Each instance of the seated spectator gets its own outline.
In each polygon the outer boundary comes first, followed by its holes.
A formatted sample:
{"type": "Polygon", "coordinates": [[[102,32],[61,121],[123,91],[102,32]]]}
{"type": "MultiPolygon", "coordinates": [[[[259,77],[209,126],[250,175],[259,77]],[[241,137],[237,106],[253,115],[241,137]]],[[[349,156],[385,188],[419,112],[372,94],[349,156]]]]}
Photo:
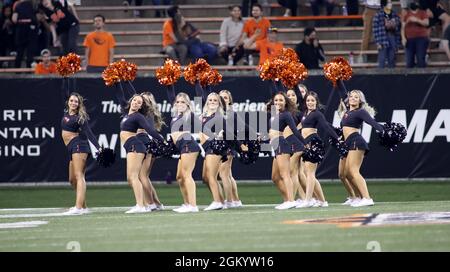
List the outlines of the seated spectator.
{"type": "Polygon", "coordinates": [[[244,47],[253,47],[251,43],[261,40],[267,39],[267,32],[271,25],[269,20],[267,18],[263,17],[263,13],[262,6],[258,4],[254,4],[252,8],[252,18],[251,18],[245,22],[242,35],[237,45],[244,45],[244,47]]]}
{"type": "Polygon", "coordinates": [[[286,8],[284,15],[285,17],[292,16],[297,16],[297,11],[298,5],[297,0],[277,0],[278,3],[285,8],[286,8]]]}
{"type": "Polygon", "coordinates": [[[381,8],[382,8],[375,16],[373,20],[373,28],[374,38],[377,45],[378,53],[378,68],[384,68],[387,59],[389,69],[395,67],[395,55],[396,51],[400,48],[401,44],[401,33],[400,35],[401,25],[400,18],[392,8],[392,4],[391,0],[380,0],[381,8]]]}
{"type": "Polygon", "coordinates": [[[105,17],[101,15],[96,15],[94,18],[94,23],[95,31],[91,32],[86,36],[83,44],[85,47],[85,59],[87,60],[87,64],[86,71],[89,73],[101,73],[109,64],[113,62],[114,54],[115,40],[112,34],[104,30],[105,24],[105,17]]]}
{"type": "MultiPolygon", "coordinates": [[[[140,17],[141,15],[140,10],[134,9],[133,14],[134,17],[140,17]]],[[[125,7],[129,7],[131,4],[133,0],[125,0],[124,2],[123,0],[123,4],[125,7]]],[[[142,6],[143,0],[135,0],[135,6],[142,6]]],[[[125,9],[124,12],[128,12],[128,9],[125,9]]]]}
{"type": "MultiPolygon", "coordinates": [[[[152,0],[152,4],[156,6],[163,5],[172,5],[173,0],[152,0]]],[[[165,10],[156,10],[155,15],[156,18],[165,17],[165,10]]]]}
{"type": "Polygon", "coordinates": [[[300,62],[304,64],[307,69],[319,69],[319,61],[325,61],[325,56],[324,51],[317,38],[316,32],[315,28],[307,27],[304,31],[304,38],[302,42],[296,45],[295,50],[299,58],[300,62]]]}
{"type": "Polygon", "coordinates": [[[41,51],[41,53],[42,61],[35,66],[35,74],[40,75],[44,75],[53,74],[57,73],[56,64],[55,62],[51,61],[51,54],[49,50],[45,49],[41,51]]]}
{"type": "Polygon", "coordinates": [[[170,18],[164,22],[163,27],[162,39],[163,53],[168,54],[169,58],[177,60],[183,65],[185,65],[187,60],[188,46],[183,43],[183,37],[181,37],[179,31],[176,32],[173,30],[178,29],[177,23],[173,18],[178,14],[180,14],[178,6],[173,6],[167,10],[167,13],[170,18]]]}
{"type": "Polygon", "coordinates": [[[426,55],[429,44],[429,39],[430,33],[427,27],[429,24],[429,19],[427,14],[425,10],[419,9],[419,4],[415,1],[410,4],[410,8],[407,12],[402,21],[402,29],[401,33],[402,37],[402,43],[405,47],[406,59],[406,64],[407,68],[418,67],[426,67],[426,55]],[[417,64],[414,62],[417,58],[417,64]]]}
{"type": "Polygon", "coordinates": [[[259,64],[261,65],[268,59],[270,59],[278,55],[284,47],[283,43],[279,41],[277,36],[278,30],[277,28],[272,27],[268,29],[268,35],[267,39],[256,41],[255,43],[251,43],[251,46],[246,48],[247,49],[256,50],[260,52],[259,64]]]}
{"type": "Polygon", "coordinates": [[[258,4],[258,0],[242,0],[242,5],[241,3],[242,11],[242,16],[244,17],[248,17],[249,13],[250,10],[250,14],[251,13],[253,5],[258,4]]]}
{"type": "Polygon", "coordinates": [[[0,56],[4,56],[8,55],[15,50],[14,41],[14,31],[15,33],[14,25],[11,18],[12,18],[12,7],[10,6],[3,6],[2,8],[2,12],[0,16],[0,56]]]}
{"type": "Polygon", "coordinates": [[[220,40],[219,49],[220,55],[226,60],[224,61],[229,61],[229,55],[234,66],[242,57],[244,53],[243,46],[236,46],[240,38],[244,24],[241,15],[241,9],[239,5],[234,5],[229,7],[230,13],[230,17],[224,19],[221,26],[220,31],[220,40]]]}
{"type": "Polygon", "coordinates": [[[206,58],[210,62],[214,61],[217,55],[217,49],[215,45],[211,43],[201,41],[199,34],[201,32],[191,24],[192,23],[187,22],[181,14],[176,14],[174,20],[178,28],[174,29],[175,35],[179,37],[179,41],[183,41],[183,43],[187,45],[190,56],[194,59],[202,58],[206,58]]]}
{"type": "Polygon", "coordinates": [[[326,9],[326,14],[327,16],[332,15],[334,9],[336,4],[336,0],[310,0],[312,12],[314,16],[316,16],[320,15],[320,7],[321,5],[325,5],[326,9]]]}

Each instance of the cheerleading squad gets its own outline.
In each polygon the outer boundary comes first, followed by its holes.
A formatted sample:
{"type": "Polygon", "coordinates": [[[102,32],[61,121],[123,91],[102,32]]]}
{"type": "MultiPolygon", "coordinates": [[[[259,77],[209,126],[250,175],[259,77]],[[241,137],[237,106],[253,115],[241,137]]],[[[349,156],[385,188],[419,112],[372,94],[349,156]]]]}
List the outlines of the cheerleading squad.
{"type": "MultiPolygon", "coordinates": [[[[348,193],[348,199],[342,204],[357,207],[374,205],[365,181],[360,172],[364,157],[369,150],[368,144],[359,133],[364,121],[372,126],[386,145],[396,146],[407,133],[398,127],[393,134],[393,124],[380,125],[374,120],[375,111],[368,104],[362,91],[357,90],[347,91],[342,81],[338,81],[337,87],[341,100],[338,111],[342,119],[340,129],[333,128],[324,117],[318,95],[301,84],[294,89],[287,90],[280,84],[273,82],[267,112],[269,119],[268,132],[257,132],[232,110],[233,99],[230,91],[211,92],[208,85],[205,89],[197,82],[195,86],[196,97],[201,97],[204,106],[200,115],[196,115],[189,94],[182,92],[176,94],[173,85],[167,87],[167,95],[173,110],[170,125],[170,139],[166,140],[159,132],[164,124],[153,95],[148,92],[137,94],[130,81],[126,89],[120,81],[116,86],[115,95],[122,108],[122,120],[120,124],[120,140],[126,151],[126,166],[127,180],[133,191],[137,204],[125,213],[143,213],[164,209],[149,178],[153,163],[157,157],[179,155],[176,176],[183,200],[182,206],[172,210],[179,213],[199,212],[196,200],[196,186],[192,174],[199,154],[204,154],[202,178],[210,190],[213,201],[204,211],[241,207],[236,182],[231,171],[233,158],[238,157],[246,164],[254,163],[258,157],[263,139],[270,143],[273,150],[272,178],[284,201],[274,208],[280,210],[293,208],[324,207],[328,206],[320,184],[316,177],[316,171],[325,154],[323,140],[319,137],[318,130],[329,136],[329,142],[339,153],[339,176],[348,193]],[[245,140],[238,140],[237,135],[246,135],[245,140]],[[193,138],[198,132],[200,144],[193,138]]],[[[65,112],[62,121],[62,137],[71,157],[69,165],[69,180],[76,191],[76,204],[66,214],[88,214],[85,200],[86,186],[85,178],[86,160],[90,152],[88,140],[99,150],[97,160],[105,167],[114,161],[112,150],[100,147],[96,138],[89,127],[88,116],[81,96],[74,92],[69,95],[70,79],[64,79],[65,112]]]]}

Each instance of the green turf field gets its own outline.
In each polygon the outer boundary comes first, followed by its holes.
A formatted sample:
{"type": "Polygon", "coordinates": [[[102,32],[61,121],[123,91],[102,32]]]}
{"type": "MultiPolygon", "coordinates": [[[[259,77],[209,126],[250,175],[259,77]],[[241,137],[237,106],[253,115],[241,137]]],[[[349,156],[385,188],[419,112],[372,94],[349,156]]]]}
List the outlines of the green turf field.
{"type": "MultiPolygon", "coordinates": [[[[376,203],[375,207],[361,208],[353,208],[339,205],[345,198],[344,190],[341,184],[335,183],[324,184],[323,189],[331,205],[327,208],[294,209],[283,211],[274,210],[274,205],[282,202],[273,184],[240,184],[239,189],[240,197],[246,207],[219,211],[203,212],[192,214],[177,214],[169,209],[163,211],[144,214],[123,214],[129,207],[134,205],[131,189],[124,186],[98,187],[88,187],[88,204],[92,210],[91,214],[80,216],[60,216],[61,212],[73,205],[74,193],[69,187],[7,188],[0,188],[0,251],[67,251],[75,243],[80,245],[81,251],[368,251],[368,246],[376,243],[381,251],[450,251],[450,224],[438,224],[390,226],[366,226],[347,228],[340,227],[335,224],[285,224],[285,221],[341,217],[359,214],[421,212],[450,212],[450,183],[440,182],[413,183],[409,182],[401,182],[379,183],[369,183],[369,188],[376,203]],[[48,223],[31,228],[17,228],[1,227],[7,223],[26,222],[43,221],[48,223]]],[[[177,185],[157,185],[156,186],[160,198],[167,207],[181,204],[181,196],[177,185]]],[[[199,185],[197,192],[199,205],[207,205],[212,200],[209,192],[203,185],[199,185]]]]}

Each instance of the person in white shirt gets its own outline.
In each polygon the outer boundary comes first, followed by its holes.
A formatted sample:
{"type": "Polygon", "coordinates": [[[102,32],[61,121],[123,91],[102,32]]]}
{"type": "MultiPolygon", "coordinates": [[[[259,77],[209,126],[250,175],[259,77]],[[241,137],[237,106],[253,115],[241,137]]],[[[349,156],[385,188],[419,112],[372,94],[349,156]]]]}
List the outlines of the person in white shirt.
{"type": "Polygon", "coordinates": [[[220,31],[220,35],[219,54],[227,61],[229,65],[235,65],[242,57],[244,53],[244,49],[242,45],[240,46],[236,46],[242,34],[242,31],[244,24],[243,20],[241,16],[241,9],[239,5],[233,5],[229,7],[230,17],[224,19],[221,26],[220,31]]]}

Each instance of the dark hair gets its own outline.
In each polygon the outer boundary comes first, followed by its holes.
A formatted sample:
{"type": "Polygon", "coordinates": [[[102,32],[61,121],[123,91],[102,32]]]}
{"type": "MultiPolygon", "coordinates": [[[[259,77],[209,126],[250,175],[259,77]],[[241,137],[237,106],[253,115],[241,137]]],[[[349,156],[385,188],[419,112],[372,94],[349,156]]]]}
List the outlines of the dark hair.
{"type": "Polygon", "coordinates": [[[105,20],[106,20],[104,16],[100,14],[98,14],[93,17],[94,19],[97,18],[102,18],[102,21],[105,22],[105,20]]]}
{"type": "Polygon", "coordinates": [[[129,100],[123,112],[124,115],[127,115],[131,105],[132,100],[136,97],[140,97],[142,100],[142,105],[140,109],[137,111],[146,117],[148,116],[149,112],[149,106],[147,103],[145,98],[140,94],[134,94],[129,100]]]}
{"type": "Polygon", "coordinates": [[[174,16],[178,13],[179,9],[180,8],[176,5],[175,5],[171,7],[167,10],[167,13],[170,18],[174,18],[174,16]]]}
{"type": "Polygon", "coordinates": [[[316,110],[321,110],[323,109],[323,105],[321,104],[317,93],[313,91],[308,91],[305,95],[304,102],[303,100],[304,106],[303,104],[304,109],[307,109],[306,101],[308,96],[312,96],[316,101],[316,110]]]}
{"type": "Polygon", "coordinates": [[[387,5],[387,1],[389,0],[380,0],[380,5],[381,7],[385,7],[387,5]]]}
{"type": "Polygon", "coordinates": [[[285,106],[284,110],[287,111],[292,112],[290,113],[294,114],[298,111],[295,104],[291,101],[283,91],[278,91],[266,105],[268,111],[272,110],[270,108],[274,103],[275,96],[280,95],[282,95],[284,98],[285,102],[285,106]]]}
{"type": "Polygon", "coordinates": [[[262,5],[258,3],[256,3],[252,5],[252,10],[253,8],[254,7],[258,7],[262,12],[263,10],[262,5]]]}
{"type": "Polygon", "coordinates": [[[312,34],[311,33],[316,31],[314,27],[306,27],[304,30],[304,36],[308,36],[312,34]]]}
{"type": "Polygon", "coordinates": [[[236,4],[232,5],[231,4],[228,8],[230,12],[231,11],[235,8],[237,7],[238,8],[241,10],[242,10],[241,6],[236,4]]]}

